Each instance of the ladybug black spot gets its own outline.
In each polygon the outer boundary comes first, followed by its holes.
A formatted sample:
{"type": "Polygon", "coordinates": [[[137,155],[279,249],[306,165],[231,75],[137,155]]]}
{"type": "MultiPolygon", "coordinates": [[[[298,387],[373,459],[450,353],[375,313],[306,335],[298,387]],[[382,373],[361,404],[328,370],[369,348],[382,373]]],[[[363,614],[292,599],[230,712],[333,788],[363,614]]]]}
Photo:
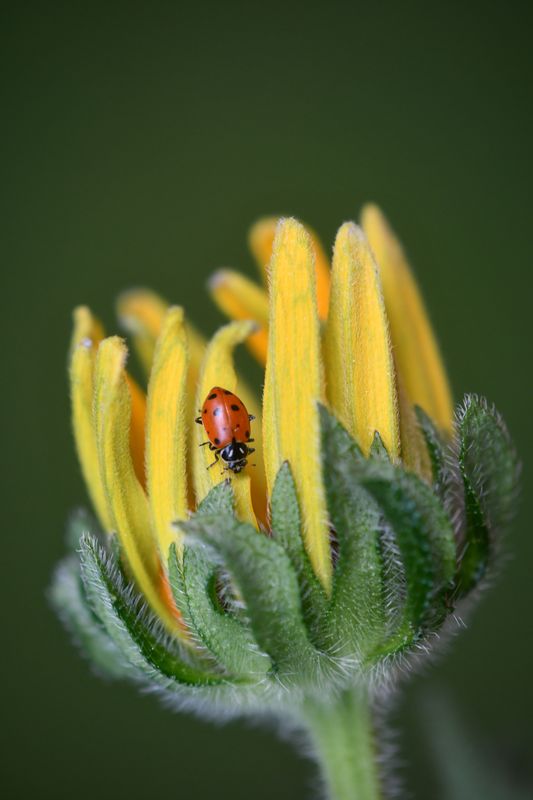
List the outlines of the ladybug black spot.
{"type": "Polygon", "coordinates": [[[207,414],[207,408],[204,408],[203,410],[203,414],[207,414]]]}
{"type": "Polygon", "coordinates": [[[208,400],[211,400],[216,398],[217,397],[217,393],[211,393],[213,394],[209,395],[208,400]]]}
{"type": "Polygon", "coordinates": [[[232,404],[231,407],[232,410],[234,411],[238,411],[240,407],[236,404],[232,404]]]}
{"type": "Polygon", "coordinates": [[[216,437],[214,438],[214,442],[216,445],[220,444],[220,439],[216,437]]]}
{"type": "Polygon", "coordinates": [[[246,431],[245,432],[245,436],[247,439],[250,435],[250,431],[248,430],[246,431]]]}
{"type": "Polygon", "coordinates": [[[224,394],[226,395],[230,395],[234,394],[232,392],[228,390],[224,390],[224,394]]]}

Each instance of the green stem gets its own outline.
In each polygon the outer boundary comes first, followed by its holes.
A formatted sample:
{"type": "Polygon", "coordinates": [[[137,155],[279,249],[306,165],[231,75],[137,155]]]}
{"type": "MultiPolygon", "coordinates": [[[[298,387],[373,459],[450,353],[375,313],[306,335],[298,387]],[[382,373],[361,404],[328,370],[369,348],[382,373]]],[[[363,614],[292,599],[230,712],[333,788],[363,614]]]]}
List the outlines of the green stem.
{"type": "Polygon", "coordinates": [[[360,690],[351,690],[343,693],[335,700],[328,703],[315,700],[307,701],[303,710],[304,719],[324,778],[328,800],[379,800],[383,797],[380,787],[376,756],[376,746],[368,697],[360,690]]]}

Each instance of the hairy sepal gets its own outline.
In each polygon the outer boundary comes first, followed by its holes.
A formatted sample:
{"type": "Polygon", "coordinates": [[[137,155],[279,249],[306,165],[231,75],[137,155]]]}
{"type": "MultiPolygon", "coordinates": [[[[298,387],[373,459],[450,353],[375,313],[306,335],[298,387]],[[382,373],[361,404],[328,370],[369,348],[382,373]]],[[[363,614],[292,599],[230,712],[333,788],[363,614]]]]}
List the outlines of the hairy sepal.
{"type": "Polygon", "coordinates": [[[214,515],[197,515],[184,524],[187,545],[202,549],[207,546],[218,563],[227,570],[242,600],[255,638],[262,652],[267,653],[273,662],[269,676],[285,686],[296,685],[314,687],[323,683],[325,670],[329,666],[328,658],[311,644],[304,622],[297,575],[286,552],[278,542],[256,531],[251,525],[239,522],[234,516],[214,515]]]}
{"type": "Polygon", "coordinates": [[[442,489],[446,479],[446,445],[442,435],[434,423],[421,407],[416,406],[415,411],[419,426],[425,441],[429,455],[431,464],[432,478],[434,488],[437,493],[442,494],[442,489]]]}
{"type": "MultiPolygon", "coordinates": [[[[354,654],[361,662],[384,635],[385,617],[382,564],[379,542],[381,524],[379,509],[360,486],[361,470],[368,464],[359,447],[340,423],[322,406],[321,413],[323,472],[330,516],[336,535],[338,551],[328,618],[331,639],[346,654],[354,654]]],[[[385,450],[378,447],[379,452],[374,452],[372,456],[379,464],[388,459],[385,450]]]]}
{"type": "Polygon", "coordinates": [[[175,547],[171,546],[169,558],[169,579],[175,601],[189,632],[197,643],[213,658],[215,663],[228,674],[256,680],[260,680],[270,667],[271,662],[267,655],[261,652],[248,625],[221,606],[216,590],[217,578],[217,568],[208,549],[185,547],[182,559],[178,559],[175,547]]]}
{"type": "Polygon", "coordinates": [[[169,636],[158,622],[145,607],[141,598],[133,587],[126,585],[113,559],[91,535],[84,535],[80,542],[81,574],[87,598],[92,611],[101,623],[126,662],[130,664],[138,679],[152,681],[167,688],[169,682],[189,686],[212,685],[222,681],[222,677],[203,669],[201,664],[192,651],[177,639],[169,636]]]}
{"type": "Polygon", "coordinates": [[[277,474],[271,497],[270,518],[272,536],[285,550],[297,575],[302,603],[303,616],[312,640],[319,646],[323,646],[330,637],[324,630],[324,623],[328,606],[328,598],[314,571],[305,547],[302,532],[302,523],[296,487],[289,463],[284,462],[277,474]]]}
{"type": "Polygon", "coordinates": [[[360,478],[362,486],[377,503],[392,534],[402,563],[405,583],[405,598],[397,629],[376,653],[385,655],[404,650],[416,643],[424,636],[439,629],[450,610],[450,599],[456,560],[456,549],[452,524],[442,504],[425,482],[416,476],[392,465],[369,463],[360,478]]]}
{"type": "Polygon", "coordinates": [[[495,409],[489,406],[486,400],[473,395],[467,395],[457,413],[455,451],[463,493],[464,511],[458,518],[459,523],[457,533],[461,548],[461,552],[456,578],[457,596],[462,597],[469,593],[491,570],[501,537],[507,530],[513,517],[516,505],[519,465],[516,453],[505,424],[495,409]]]}
{"type": "Polygon", "coordinates": [[[322,409],[324,474],[328,495],[329,511],[336,531],[339,547],[332,602],[332,617],[346,637],[346,610],[350,611],[352,641],[364,662],[370,666],[385,658],[408,649],[430,632],[438,629],[449,612],[449,604],[456,559],[456,552],[452,524],[441,502],[424,481],[381,457],[366,459],[350,436],[326,409],[322,409]],[[396,554],[398,570],[387,567],[387,552],[396,554]],[[334,607],[338,595],[338,610],[334,607]]]}

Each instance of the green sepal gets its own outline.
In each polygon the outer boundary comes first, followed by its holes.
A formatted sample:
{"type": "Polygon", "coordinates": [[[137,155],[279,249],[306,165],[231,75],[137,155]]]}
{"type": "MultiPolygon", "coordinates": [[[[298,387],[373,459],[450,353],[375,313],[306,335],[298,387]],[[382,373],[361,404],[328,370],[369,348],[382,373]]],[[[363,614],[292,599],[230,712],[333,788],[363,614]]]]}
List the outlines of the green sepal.
{"type": "Polygon", "coordinates": [[[390,461],[390,457],[388,452],[378,431],[375,431],[369,453],[369,458],[385,460],[386,461],[390,461]]]}
{"type": "Polygon", "coordinates": [[[332,617],[340,626],[344,625],[342,612],[347,609],[354,621],[352,637],[363,658],[370,652],[367,661],[369,665],[384,657],[408,648],[428,632],[438,628],[449,612],[449,604],[456,559],[456,550],[452,524],[442,504],[427,484],[416,476],[381,458],[365,459],[355,443],[337,420],[321,408],[325,483],[329,509],[339,542],[339,555],[334,577],[332,611],[339,593],[339,614],[332,617]],[[397,552],[400,568],[391,571],[387,563],[387,552],[397,552]]]}
{"type": "Polygon", "coordinates": [[[126,677],[132,672],[129,664],[125,662],[120,651],[115,645],[89,607],[80,577],[80,563],[77,556],[71,555],[62,560],[55,571],[49,591],[49,598],[52,606],[71,635],[81,652],[89,658],[97,672],[106,677],[116,679],[126,677]]]}
{"type": "Polygon", "coordinates": [[[227,479],[214,486],[211,490],[200,503],[195,515],[212,515],[217,514],[234,516],[234,494],[230,479],[227,479]]]}
{"type": "Polygon", "coordinates": [[[288,555],[279,543],[254,529],[251,525],[237,521],[234,516],[226,517],[218,514],[214,516],[196,515],[182,526],[188,535],[186,541],[196,547],[209,546],[222,565],[228,570],[242,598],[254,636],[262,651],[268,654],[273,662],[272,671],[285,682],[320,681],[321,654],[310,644],[303,618],[297,577],[288,555]]]}
{"type": "MultiPolygon", "coordinates": [[[[361,472],[368,463],[358,446],[341,424],[325,408],[321,408],[323,474],[330,517],[336,533],[338,552],[334,574],[329,616],[329,626],[331,635],[345,653],[357,653],[362,660],[384,635],[385,625],[384,592],[379,536],[381,515],[376,505],[361,487],[360,482],[361,472]]],[[[382,451],[375,456],[376,463],[389,463],[384,461],[382,451]]]]}
{"type": "Polygon", "coordinates": [[[446,472],[445,463],[445,443],[439,431],[431,419],[421,407],[415,405],[415,411],[420,429],[425,440],[431,463],[433,484],[436,491],[442,490],[446,472]]]}
{"type": "Polygon", "coordinates": [[[271,530],[273,539],[281,544],[287,553],[298,578],[304,618],[312,639],[319,646],[324,645],[324,636],[321,627],[328,608],[329,601],[313,569],[302,539],[300,511],[296,487],[289,463],[284,462],[278,472],[272,490],[270,510],[271,530]]]}
{"type": "Polygon", "coordinates": [[[457,592],[458,597],[466,595],[484,578],[490,568],[497,545],[497,539],[507,528],[514,514],[519,469],[516,453],[505,425],[495,409],[489,407],[484,399],[469,394],[457,416],[458,461],[464,494],[463,530],[459,530],[462,551],[456,578],[457,592]]]}
{"type": "Polygon", "coordinates": [[[91,535],[84,535],[80,542],[80,553],[81,573],[88,601],[93,612],[100,621],[122,656],[136,671],[139,677],[156,681],[162,678],[184,685],[207,685],[222,682],[222,677],[202,669],[202,665],[191,649],[164,631],[159,623],[143,605],[143,601],[133,587],[126,585],[113,559],[91,535]]]}
{"type": "MultiPolygon", "coordinates": [[[[190,633],[199,647],[204,649],[224,671],[231,674],[259,678],[271,667],[270,658],[260,651],[251,631],[242,616],[238,617],[221,604],[217,589],[220,584],[220,565],[215,562],[207,548],[191,548],[185,543],[180,558],[174,546],[170,549],[168,567],[170,584],[176,604],[190,633]]],[[[234,515],[234,498],[231,482],[226,480],[214,487],[200,504],[195,516],[222,515],[226,517],[234,515]]]]}
{"type": "Polygon", "coordinates": [[[391,531],[401,559],[405,583],[405,600],[397,628],[388,641],[377,652],[385,655],[415,643],[424,634],[438,629],[450,611],[450,598],[456,561],[456,548],[452,524],[442,504],[427,484],[415,475],[391,464],[369,463],[361,472],[360,484],[376,501],[391,531]]]}
{"type": "Polygon", "coordinates": [[[230,674],[259,679],[271,666],[270,658],[260,651],[249,628],[242,621],[219,606],[215,590],[216,572],[213,568],[213,562],[201,548],[185,547],[181,559],[178,558],[174,544],[169,553],[169,580],[176,604],[189,631],[200,645],[214,658],[218,666],[230,674]]]}

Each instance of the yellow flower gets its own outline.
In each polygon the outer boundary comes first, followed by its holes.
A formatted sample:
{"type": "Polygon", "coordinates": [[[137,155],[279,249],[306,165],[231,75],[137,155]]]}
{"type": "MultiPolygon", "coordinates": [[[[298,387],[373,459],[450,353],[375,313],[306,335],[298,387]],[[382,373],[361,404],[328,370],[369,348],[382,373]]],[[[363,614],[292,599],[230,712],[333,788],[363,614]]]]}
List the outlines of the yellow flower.
{"type": "Polygon", "coordinates": [[[482,398],[467,395],[453,416],[448,382],[420,294],[400,245],[377,207],[365,207],[360,226],[346,222],[337,233],[331,265],[316,236],[294,219],[261,219],[251,230],[249,243],[264,279],[261,285],[228,268],[214,273],[209,292],[230,319],[207,343],[178,308],[145,289],[126,292],[118,300],[118,316],[146,373],[146,392],[127,374],[127,343],[117,336],[108,337],[87,307],[75,310],[70,365],[73,429],[82,470],[103,534],[87,513],[79,512],[69,522],[69,552],[55,571],[50,599],[79,645],[106,675],[125,678],[162,695],[166,703],[210,717],[263,716],[289,720],[305,731],[322,767],[328,797],[381,797],[373,708],[399,681],[400,668],[427,649],[478,585],[493,574],[498,560],[498,540],[513,515],[518,467],[515,451],[500,415],[482,398]],[[204,400],[215,386],[237,395],[252,416],[253,450],[241,404],[230,400],[246,441],[218,441],[209,421],[204,430],[204,400]],[[265,368],[261,401],[235,368],[234,349],[242,342],[265,368]]]}
{"type": "Polygon", "coordinates": [[[206,434],[193,420],[211,386],[223,386],[239,396],[255,419],[253,431],[256,451],[253,464],[231,477],[239,519],[252,523],[263,536],[269,526],[269,500],[279,468],[289,461],[300,503],[305,545],[313,570],[328,594],[332,577],[330,531],[321,464],[319,402],[327,404],[367,456],[380,440],[391,458],[430,481],[430,459],[414,412],[420,405],[447,436],[452,432],[452,405],[447,380],[423,303],[401,248],[377,207],[369,206],[363,211],[362,228],[353,223],[344,224],[337,234],[331,268],[317,237],[294,219],[262,219],[252,229],[249,242],[268,289],[229,269],[216,272],[209,284],[211,295],[231,321],[206,343],[177,306],[171,306],[149,290],[128,291],[118,299],[118,315],[146,372],[147,395],[126,372],[128,351],[123,338],[105,337],[100,324],[85,306],[75,310],[70,365],[73,428],[81,467],[96,513],[105,532],[118,534],[125,569],[168,630],[181,635],[184,629],[168,588],[166,565],[170,544],[182,545],[179,525],[229,472],[208,468],[212,455],[201,444],[206,434]],[[234,367],[233,351],[244,342],[265,368],[264,393],[261,403],[234,367]]]}

